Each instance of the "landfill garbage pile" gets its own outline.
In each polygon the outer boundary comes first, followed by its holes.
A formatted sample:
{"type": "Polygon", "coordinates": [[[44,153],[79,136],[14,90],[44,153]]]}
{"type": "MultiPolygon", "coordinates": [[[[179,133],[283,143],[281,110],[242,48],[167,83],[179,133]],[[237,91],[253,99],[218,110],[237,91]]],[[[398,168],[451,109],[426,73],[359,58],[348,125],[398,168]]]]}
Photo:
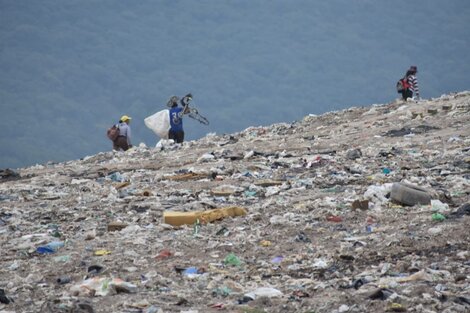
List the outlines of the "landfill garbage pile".
{"type": "Polygon", "coordinates": [[[388,104],[352,108],[318,116],[308,115],[300,121],[251,128],[229,135],[210,134],[203,138],[178,145],[163,140],[154,149],[141,145],[126,152],[105,152],[79,160],[0,171],[0,312],[276,312],[470,312],[470,92],[460,92],[417,102],[396,101],[388,104]]]}

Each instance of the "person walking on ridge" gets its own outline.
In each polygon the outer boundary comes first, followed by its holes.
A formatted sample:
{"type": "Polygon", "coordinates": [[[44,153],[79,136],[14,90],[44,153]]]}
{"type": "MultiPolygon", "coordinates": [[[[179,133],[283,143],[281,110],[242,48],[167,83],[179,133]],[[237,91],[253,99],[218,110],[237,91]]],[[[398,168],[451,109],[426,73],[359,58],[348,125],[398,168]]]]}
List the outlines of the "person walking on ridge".
{"type": "Polygon", "coordinates": [[[415,99],[419,101],[420,97],[418,82],[416,74],[417,74],[417,66],[411,66],[407,71],[405,76],[407,85],[405,89],[400,93],[402,93],[402,97],[405,102],[409,98],[413,98],[413,94],[417,95],[416,96],[415,99]]]}
{"type": "Polygon", "coordinates": [[[126,151],[130,148],[132,147],[131,140],[131,129],[129,125],[130,121],[132,118],[126,115],[123,115],[120,119],[118,125],[119,131],[119,135],[113,143],[113,150],[121,150],[126,151]]]}
{"type": "Polygon", "coordinates": [[[168,138],[173,140],[177,143],[182,143],[184,140],[183,119],[183,115],[189,113],[189,104],[192,99],[192,94],[190,93],[186,95],[180,100],[178,100],[178,97],[174,96],[171,97],[167,104],[170,108],[169,112],[170,124],[170,128],[168,138]],[[178,103],[181,104],[181,107],[178,106],[178,103]]]}

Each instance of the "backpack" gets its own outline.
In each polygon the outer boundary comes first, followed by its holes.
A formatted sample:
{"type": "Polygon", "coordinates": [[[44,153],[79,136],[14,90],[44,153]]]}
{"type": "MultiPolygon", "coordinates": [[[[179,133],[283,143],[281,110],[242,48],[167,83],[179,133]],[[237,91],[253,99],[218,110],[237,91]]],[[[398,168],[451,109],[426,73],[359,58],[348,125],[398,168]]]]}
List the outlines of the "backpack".
{"type": "Polygon", "coordinates": [[[110,140],[114,142],[118,137],[120,133],[119,128],[117,125],[114,125],[108,129],[107,132],[107,136],[110,140]]]}
{"type": "Polygon", "coordinates": [[[400,93],[410,88],[410,84],[408,82],[408,78],[406,77],[404,77],[399,80],[398,81],[396,85],[397,91],[399,93],[400,93]]]}

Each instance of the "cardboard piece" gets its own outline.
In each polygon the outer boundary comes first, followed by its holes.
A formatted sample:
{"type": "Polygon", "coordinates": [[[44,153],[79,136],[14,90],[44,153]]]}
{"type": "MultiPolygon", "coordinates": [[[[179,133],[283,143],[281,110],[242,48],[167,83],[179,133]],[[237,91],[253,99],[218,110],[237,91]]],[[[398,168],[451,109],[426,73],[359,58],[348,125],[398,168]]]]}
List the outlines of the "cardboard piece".
{"type": "Polygon", "coordinates": [[[183,181],[196,180],[209,178],[207,174],[200,174],[194,173],[190,172],[192,173],[180,174],[171,176],[167,178],[167,179],[175,181],[183,181]]]}
{"type": "Polygon", "coordinates": [[[123,222],[115,221],[108,224],[107,229],[110,232],[115,231],[119,231],[127,227],[129,225],[123,222]]]}
{"type": "Polygon", "coordinates": [[[268,179],[264,180],[260,180],[256,182],[255,181],[255,185],[264,187],[277,186],[282,185],[283,183],[283,181],[277,180],[273,180],[268,179]]]}
{"type": "Polygon", "coordinates": [[[187,225],[191,225],[195,223],[199,218],[199,223],[207,223],[222,219],[228,217],[243,216],[247,214],[246,209],[239,207],[227,207],[225,208],[221,208],[203,211],[185,212],[180,212],[168,211],[163,214],[164,219],[164,223],[169,224],[174,226],[187,225]]]}

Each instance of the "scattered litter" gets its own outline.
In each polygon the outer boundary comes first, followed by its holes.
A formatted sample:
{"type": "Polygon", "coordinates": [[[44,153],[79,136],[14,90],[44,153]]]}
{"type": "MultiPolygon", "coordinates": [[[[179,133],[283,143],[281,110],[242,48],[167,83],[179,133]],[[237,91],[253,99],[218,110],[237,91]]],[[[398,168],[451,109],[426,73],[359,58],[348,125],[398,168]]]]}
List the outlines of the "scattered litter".
{"type": "Polygon", "coordinates": [[[466,312],[470,307],[468,228],[470,212],[470,115],[470,91],[419,102],[396,102],[307,116],[299,121],[249,128],[234,134],[209,134],[203,138],[178,144],[163,137],[156,148],[137,145],[128,153],[104,152],[78,160],[40,165],[14,170],[0,170],[0,240],[2,244],[0,279],[0,312],[114,312],[143,313],[224,311],[229,312],[466,312]]]}

